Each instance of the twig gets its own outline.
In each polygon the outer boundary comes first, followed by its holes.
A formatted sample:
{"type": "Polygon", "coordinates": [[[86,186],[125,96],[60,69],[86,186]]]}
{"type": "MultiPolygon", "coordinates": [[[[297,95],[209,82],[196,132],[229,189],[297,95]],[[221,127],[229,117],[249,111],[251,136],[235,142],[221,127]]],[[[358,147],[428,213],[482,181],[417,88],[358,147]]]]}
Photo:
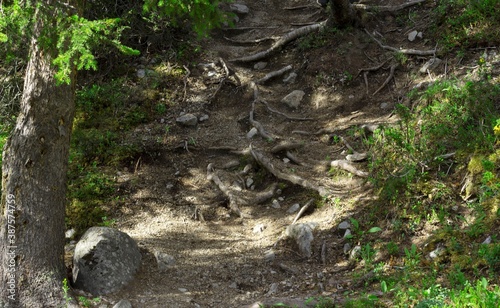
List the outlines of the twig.
{"type": "Polygon", "coordinates": [[[326,242],[327,241],[323,240],[321,250],[320,257],[321,255],[321,262],[323,265],[326,264],[326,252],[327,254],[326,242]]]}
{"type": "Polygon", "coordinates": [[[293,224],[295,224],[300,217],[302,216],[312,203],[313,203],[314,199],[310,199],[300,210],[297,214],[295,218],[292,223],[293,224]]]}
{"type": "Polygon", "coordinates": [[[342,169],[356,175],[360,177],[367,177],[368,175],[368,173],[357,169],[357,168],[350,164],[350,162],[346,160],[335,160],[330,163],[330,165],[333,167],[341,168],[342,169]]]}
{"type": "Polygon", "coordinates": [[[305,164],[299,160],[296,156],[289,151],[286,151],[286,155],[288,159],[298,165],[304,166],[305,164]]]}
{"type": "Polygon", "coordinates": [[[143,156],[140,156],[137,161],[135,166],[134,173],[135,174],[136,174],[140,164],[142,157],[143,156]]]}

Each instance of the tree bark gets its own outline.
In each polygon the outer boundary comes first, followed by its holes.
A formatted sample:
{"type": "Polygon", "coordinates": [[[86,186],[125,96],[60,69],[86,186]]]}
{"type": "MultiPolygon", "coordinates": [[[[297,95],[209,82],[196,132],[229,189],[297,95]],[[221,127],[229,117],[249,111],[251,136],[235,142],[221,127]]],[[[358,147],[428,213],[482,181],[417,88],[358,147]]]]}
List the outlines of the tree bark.
{"type": "Polygon", "coordinates": [[[342,28],[358,24],[358,19],[351,5],[350,0],[331,0],[331,10],[332,18],[329,18],[335,27],[342,28]]]}
{"type": "MultiPolygon", "coordinates": [[[[66,179],[71,131],[75,107],[74,73],[71,77],[71,85],[56,85],[54,68],[52,64],[53,50],[41,42],[42,33],[54,26],[39,8],[36,15],[29,60],[26,71],[20,115],[3,152],[1,210],[0,225],[0,307],[66,307],[62,283],[67,274],[64,265],[64,237],[66,194],[66,179]]],[[[41,5],[42,9],[52,6],[54,0],[45,0],[41,5]]]]}

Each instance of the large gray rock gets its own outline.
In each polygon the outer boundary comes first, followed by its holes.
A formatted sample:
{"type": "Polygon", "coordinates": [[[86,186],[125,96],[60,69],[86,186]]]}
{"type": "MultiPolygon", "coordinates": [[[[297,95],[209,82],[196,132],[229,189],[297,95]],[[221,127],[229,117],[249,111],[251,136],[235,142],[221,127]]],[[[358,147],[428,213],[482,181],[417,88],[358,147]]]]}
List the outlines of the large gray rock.
{"type": "Polygon", "coordinates": [[[141,254],[135,241],[127,234],[112,228],[104,227],[93,227],[86,231],[76,246],[74,257],[73,279],[76,288],[89,292],[95,295],[100,295],[109,293],[119,289],[130,281],[139,267],[141,262],[141,254]]]}
{"type": "Polygon", "coordinates": [[[186,126],[196,126],[198,122],[198,118],[193,114],[188,113],[188,114],[181,115],[181,116],[176,119],[176,122],[181,125],[186,126]]]}

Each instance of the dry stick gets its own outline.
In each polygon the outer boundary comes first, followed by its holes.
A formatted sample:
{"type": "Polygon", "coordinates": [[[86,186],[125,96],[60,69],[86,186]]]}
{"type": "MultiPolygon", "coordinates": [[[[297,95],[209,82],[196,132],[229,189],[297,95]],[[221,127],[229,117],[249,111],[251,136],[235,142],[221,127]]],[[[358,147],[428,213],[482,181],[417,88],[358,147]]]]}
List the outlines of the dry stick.
{"type": "Polygon", "coordinates": [[[310,121],[315,120],[312,118],[304,118],[288,116],[287,114],[283,113],[272,108],[271,108],[267,102],[263,100],[259,100],[259,102],[265,105],[266,107],[270,112],[278,114],[286,118],[286,119],[298,121],[310,121]]]}
{"type": "Polygon", "coordinates": [[[309,8],[316,8],[316,6],[310,5],[304,5],[300,6],[290,7],[285,7],[282,9],[287,10],[297,10],[309,8]]]}
{"type": "Polygon", "coordinates": [[[269,158],[265,157],[263,154],[251,149],[250,151],[254,159],[262,166],[266,169],[277,178],[287,181],[293,184],[301,186],[308,189],[311,189],[318,192],[321,196],[325,196],[330,195],[331,191],[325,187],[319,186],[311,182],[296,175],[288,174],[284,173],[279,170],[274,168],[269,158]]]}
{"type": "Polygon", "coordinates": [[[366,93],[368,96],[369,92],[369,88],[368,79],[367,77],[368,73],[366,70],[364,73],[363,71],[363,76],[366,88],[366,93]]]}
{"type": "Polygon", "coordinates": [[[271,72],[267,74],[262,78],[256,81],[255,80],[255,84],[262,84],[275,77],[282,75],[288,71],[292,69],[292,65],[289,65],[279,70],[271,72]]]}
{"type": "Polygon", "coordinates": [[[394,73],[397,66],[397,64],[395,64],[390,67],[390,73],[388,77],[382,85],[382,86],[377,89],[372,95],[375,95],[385,87],[390,81],[394,76],[394,73]]]}
{"type": "Polygon", "coordinates": [[[326,21],[324,21],[319,23],[299,28],[288,33],[282,37],[276,42],[268,49],[249,56],[242,57],[230,60],[233,62],[250,62],[260,60],[267,57],[280,49],[289,42],[307,34],[318,31],[322,29],[326,26],[326,21]]]}
{"type": "Polygon", "coordinates": [[[414,1],[395,6],[375,6],[360,4],[351,4],[354,8],[358,9],[375,11],[380,12],[393,12],[404,9],[411,6],[428,1],[426,0],[416,0],[414,1]]]}
{"type": "Polygon", "coordinates": [[[292,223],[293,224],[295,224],[300,217],[302,216],[312,203],[314,200],[315,199],[310,199],[300,210],[297,214],[295,218],[292,223]]]}
{"type": "Polygon", "coordinates": [[[425,50],[405,49],[398,49],[390,46],[384,45],[372,35],[370,34],[368,30],[365,29],[365,31],[381,48],[395,52],[400,53],[411,55],[417,55],[424,56],[433,55],[436,53],[436,49],[432,50],[425,50]]]}
{"type": "Polygon", "coordinates": [[[327,241],[323,240],[321,250],[321,262],[323,265],[326,264],[326,255],[327,251],[326,246],[326,242],[327,241]]]}

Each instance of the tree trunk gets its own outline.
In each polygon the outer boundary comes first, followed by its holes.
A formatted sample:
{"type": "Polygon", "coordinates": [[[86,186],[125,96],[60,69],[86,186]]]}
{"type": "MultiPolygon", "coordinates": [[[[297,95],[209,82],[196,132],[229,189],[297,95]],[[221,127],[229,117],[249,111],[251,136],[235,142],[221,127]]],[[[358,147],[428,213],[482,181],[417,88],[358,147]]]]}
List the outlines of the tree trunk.
{"type": "Polygon", "coordinates": [[[331,10],[332,18],[329,18],[335,27],[342,28],[358,24],[358,19],[350,3],[350,0],[331,0],[331,10]]]}
{"type": "MultiPolygon", "coordinates": [[[[71,76],[71,85],[63,85],[57,86],[54,78],[55,70],[52,64],[53,51],[40,42],[42,32],[54,26],[38,9],[30,50],[30,55],[26,72],[20,114],[3,153],[2,186],[0,228],[0,307],[66,307],[63,294],[62,282],[66,275],[64,264],[64,237],[66,193],[66,178],[71,130],[74,114],[74,76],[71,76]]],[[[53,4],[51,0],[45,0],[41,6],[53,4]]]]}

